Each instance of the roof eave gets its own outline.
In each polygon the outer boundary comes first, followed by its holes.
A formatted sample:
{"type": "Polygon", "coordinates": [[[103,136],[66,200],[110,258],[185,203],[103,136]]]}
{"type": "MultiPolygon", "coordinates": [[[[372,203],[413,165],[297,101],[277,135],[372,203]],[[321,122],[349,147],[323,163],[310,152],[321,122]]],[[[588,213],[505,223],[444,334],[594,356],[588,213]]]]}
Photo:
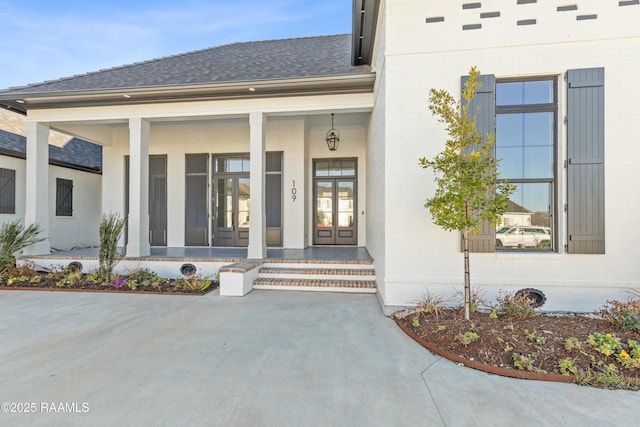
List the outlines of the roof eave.
{"type": "MultiPolygon", "coordinates": [[[[49,159],[49,164],[52,165],[85,172],[97,174],[101,174],[102,172],[101,167],[97,166],[91,166],[83,165],[58,159],[50,158],[49,159]]],[[[0,156],[6,156],[26,160],[26,153],[19,151],[12,150],[5,148],[0,147],[0,156]]]]}
{"type": "Polygon", "coordinates": [[[380,5],[380,0],[353,0],[352,27],[352,66],[367,64],[371,65],[373,54],[378,16],[380,5]]]}
{"type": "Polygon", "coordinates": [[[13,91],[5,94],[0,93],[0,103],[13,108],[22,107],[24,111],[31,109],[109,105],[123,105],[168,102],[274,97],[346,93],[372,92],[376,74],[368,71],[366,73],[345,75],[290,79],[255,81],[229,82],[208,84],[167,86],[161,87],[121,88],[97,90],[29,93],[13,91]]]}

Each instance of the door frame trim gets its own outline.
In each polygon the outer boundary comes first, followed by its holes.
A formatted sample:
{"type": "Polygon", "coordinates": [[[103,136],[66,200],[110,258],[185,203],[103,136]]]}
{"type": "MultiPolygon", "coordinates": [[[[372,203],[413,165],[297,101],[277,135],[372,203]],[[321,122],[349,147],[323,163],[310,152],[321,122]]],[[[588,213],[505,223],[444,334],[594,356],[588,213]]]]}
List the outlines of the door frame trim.
{"type": "MultiPolygon", "coordinates": [[[[313,158],[312,161],[311,181],[312,191],[312,207],[311,211],[312,229],[312,245],[317,246],[357,246],[358,244],[358,192],[358,157],[337,157],[335,158],[313,158]],[[354,183],[353,207],[354,217],[354,222],[353,229],[355,242],[352,244],[343,244],[335,243],[339,231],[337,214],[338,210],[334,210],[334,221],[335,235],[333,244],[322,244],[316,243],[317,221],[317,194],[316,181],[325,179],[333,179],[335,182],[341,178],[345,179],[353,179],[354,183]],[[354,175],[325,176],[316,176],[316,166],[318,162],[323,162],[325,161],[329,162],[334,161],[354,161],[354,175]]],[[[337,188],[335,185],[333,191],[337,193],[337,188]]]]}

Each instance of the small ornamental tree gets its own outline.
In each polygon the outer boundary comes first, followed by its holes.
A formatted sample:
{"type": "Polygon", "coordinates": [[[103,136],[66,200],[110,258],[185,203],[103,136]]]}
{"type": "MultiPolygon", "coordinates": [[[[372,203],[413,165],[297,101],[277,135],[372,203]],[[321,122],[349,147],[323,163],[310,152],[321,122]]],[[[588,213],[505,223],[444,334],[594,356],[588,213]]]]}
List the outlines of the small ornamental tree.
{"type": "Polygon", "coordinates": [[[498,162],[493,153],[495,135],[487,134],[485,141],[476,126],[476,111],[469,111],[469,105],[482,84],[478,79],[480,72],[473,66],[462,91],[462,102],[457,100],[445,90],[431,89],[429,93],[429,109],[438,121],[445,124],[448,137],[444,150],[432,159],[422,158],[418,161],[422,168],[433,170],[437,187],[434,196],[428,199],[425,205],[429,210],[435,224],[449,231],[462,231],[464,258],[464,318],[470,320],[471,291],[469,261],[469,234],[478,232],[483,220],[495,225],[499,224],[506,209],[509,196],[516,188],[506,182],[496,183],[499,174],[497,168],[498,162]]]}

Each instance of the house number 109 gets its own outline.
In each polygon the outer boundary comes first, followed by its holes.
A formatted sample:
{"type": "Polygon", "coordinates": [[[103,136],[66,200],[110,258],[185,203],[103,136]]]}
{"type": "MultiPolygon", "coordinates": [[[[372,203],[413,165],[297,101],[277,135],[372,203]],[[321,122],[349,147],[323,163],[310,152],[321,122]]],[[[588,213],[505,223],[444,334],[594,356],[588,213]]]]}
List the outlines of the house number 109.
{"type": "Polygon", "coordinates": [[[297,197],[296,194],[297,194],[297,190],[295,184],[295,180],[292,181],[293,185],[291,191],[291,195],[292,201],[295,201],[297,197]]]}

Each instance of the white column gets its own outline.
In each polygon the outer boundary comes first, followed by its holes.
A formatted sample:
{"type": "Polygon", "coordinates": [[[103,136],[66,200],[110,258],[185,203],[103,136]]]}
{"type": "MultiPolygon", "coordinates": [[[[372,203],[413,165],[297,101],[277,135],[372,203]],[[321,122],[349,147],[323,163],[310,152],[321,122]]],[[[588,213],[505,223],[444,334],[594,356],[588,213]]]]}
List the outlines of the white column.
{"type": "Polygon", "coordinates": [[[148,206],[149,198],[149,137],[150,125],[148,121],[140,118],[129,118],[130,143],[129,198],[128,233],[128,241],[126,252],[126,257],[137,257],[150,255],[149,222],[148,206]]]}
{"type": "Polygon", "coordinates": [[[22,254],[29,255],[50,254],[49,227],[49,212],[48,208],[49,198],[49,154],[48,149],[49,126],[41,123],[27,121],[26,126],[27,139],[26,146],[26,197],[24,225],[27,226],[35,223],[39,224],[41,231],[39,237],[45,238],[45,240],[25,248],[22,254]]]}
{"type": "Polygon", "coordinates": [[[250,220],[248,254],[248,259],[262,259],[266,257],[266,220],[265,197],[265,161],[266,157],[265,150],[265,119],[262,112],[253,112],[249,114],[250,132],[250,178],[251,182],[250,193],[250,220]]]}

